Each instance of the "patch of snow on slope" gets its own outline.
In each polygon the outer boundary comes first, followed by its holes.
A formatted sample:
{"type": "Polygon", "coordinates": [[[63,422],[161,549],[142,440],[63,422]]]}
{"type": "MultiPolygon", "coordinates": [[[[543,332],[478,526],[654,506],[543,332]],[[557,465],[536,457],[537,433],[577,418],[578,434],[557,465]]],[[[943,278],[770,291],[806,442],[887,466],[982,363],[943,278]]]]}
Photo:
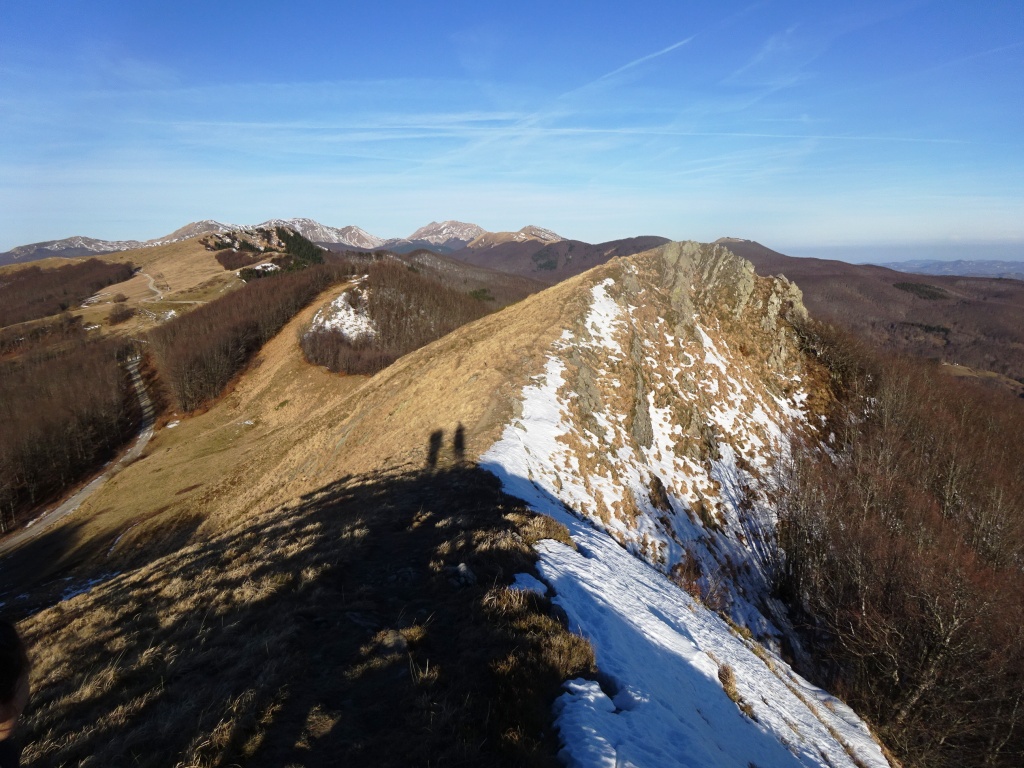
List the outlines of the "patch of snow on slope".
{"type": "Polygon", "coordinates": [[[328,305],[317,312],[311,324],[310,331],[332,331],[341,333],[350,342],[371,341],[376,337],[378,331],[368,312],[368,290],[349,289],[341,294],[328,305]]]}
{"type": "Polygon", "coordinates": [[[593,300],[590,311],[585,322],[586,327],[600,346],[621,355],[622,349],[616,338],[616,332],[622,327],[621,312],[619,307],[606,290],[614,285],[614,281],[609,278],[591,288],[593,300]]]}
{"type": "Polygon", "coordinates": [[[614,282],[608,278],[590,289],[592,300],[579,335],[567,330],[554,345],[545,373],[546,386],[525,391],[523,418],[517,421],[517,434],[531,434],[525,475],[599,527],[611,533],[623,546],[669,575],[684,567],[703,595],[710,595],[735,620],[772,644],[781,641],[781,605],[770,596],[775,513],[770,503],[772,456],[784,455],[787,447],[783,426],[804,415],[795,401],[775,397],[747,379],[748,372],[730,359],[724,339],[714,340],[710,332],[696,323],[691,338],[664,345],[662,323],[634,317],[640,310],[619,304],[609,292],[614,282]],[[632,405],[620,395],[625,388],[619,378],[624,362],[624,347],[648,349],[641,378],[647,396],[632,405]],[[579,375],[565,367],[582,358],[597,394],[583,399],[565,380],[577,381],[579,375]],[[530,408],[547,409],[543,440],[534,440],[530,408]],[[639,444],[633,430],[644,415],[650,426],[650,443],[639,444]],[[682,422],[693,432],[695,418],[704,422],[697,435],[684,436],[682,422]],[[710,442],[703,458],[692,453],[694,444],[710,442]],[[647,412],[627,418],[626,413],[637,405],[647,412]]]}
{"type": "Polygon", "coordinates": [[[719,617],[698,604],[651,567],[629,555],[610,538],[555,508],[551,513],[568,526],[581,551],[550,540],[540,543],[538,568],[577,631],[582,631],[594,646],[603,684],[578,678],[556,704],[557,723],[563,745],[561,757],[568,766],[749,766],[855,766],[851,751],[863,765],[879,767],[888,765],[863,723],[845,705],[794,674],[780,659],[768,657],[774,671],[719,617]],[[739,695],[751,708],[756,721],[743,714],[722,688],[718,675],[722,664],[733,668],[739,695]]]}

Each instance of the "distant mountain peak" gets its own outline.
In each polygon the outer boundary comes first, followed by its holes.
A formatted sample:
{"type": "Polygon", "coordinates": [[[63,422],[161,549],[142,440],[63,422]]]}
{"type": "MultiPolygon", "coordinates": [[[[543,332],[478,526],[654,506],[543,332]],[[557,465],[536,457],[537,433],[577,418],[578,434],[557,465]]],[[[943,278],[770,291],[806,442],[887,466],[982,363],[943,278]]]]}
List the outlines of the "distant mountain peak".
{"type": "Polygon", "coordinates": [[[286,219],[274,219],[264,222],[256,227],[275,227],[279,226],[291,228],[312,242],[322,244],[336,244],[343,245],[353,248],[370,250],[381,247],[386,241],[365,231],[358,227],[351,225],[340,228],[328,226],[309,218],[301,217],[286,219]]]}
{"type": "Polygon", "coordinates": [[[166,244],[183,240],[203,234],[228,232],[239,228],[238,226],[209,219],[192,222],[164,236],[147,241],[144,245],[153,246],[166,244]]]}
{"type": "Polygon", "coordinates": [[[517,237],[516,239],[534,239],[546,242],[558,242],[565,239],[551,230],[533,225],[528,225],[521,228],[516,234],[522,236],[521,238],[517,237]]]}
{"type": "Polygon", "coordinates": [[[407,239],[411,241],[424,241],[440,245],[445,244],[452,240],[460,240],[466,244],[487,231],[478,225],[454,220],[447,220],[442,222],[433,221],[412,233],[407,239]]]}

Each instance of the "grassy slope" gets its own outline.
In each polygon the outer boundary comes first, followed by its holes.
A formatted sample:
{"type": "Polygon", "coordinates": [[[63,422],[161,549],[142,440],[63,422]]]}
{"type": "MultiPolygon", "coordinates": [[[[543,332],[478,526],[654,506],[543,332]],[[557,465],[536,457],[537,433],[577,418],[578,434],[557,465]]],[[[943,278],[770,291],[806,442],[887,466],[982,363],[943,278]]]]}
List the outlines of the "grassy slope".
{"type": "Polygon", "coordinates": [[[32,618],[21,625],[33,647],[35,696],[28,715],[26,758],[32,766],[74,763],[153,765],[554,765],[549,706],[563,679],[592,671],[590,648],[547,616],[546,602],[503,589],[514,573],[531,569],[533,541],[563,535],[547,519],[534,517],[498,491],[496,479],[477,470],[452,466],[444,470],[339,479],[289,507],[244,520],[213,537],[206,538],[32,618]],[[479,581],[466,586],[453,582],[449,571],[465,562],[479,581]]]}
{"type": "MultiPolygon", "coordinates": [[[[231,518],[249,513],[251,504],[264,501],[264,495],[250,493],[251,487],[272,476],[280,455],[305,439],[304,421],[363,383],[362,377],[336,377],[305,363],[297,352],[296,333],[313,315],[318,307],[338,291],[333,289],[296,316],[263,350],[232,391],[208,411],[185,420],[172,429],[158,429],[143,457],[123,470],[81,506],[66,524],[46,535],[24,551],[12,554],[4,569],[25,589],[28,584],[40,584],[75,568],[85,576],[120,569],[178,545],[205,520],[231,518]],[[40,573],[39,563],[49,564],[40,573]]],[[[46,602],[52,598],[52,589],[44,590],[31,601],[46,602]]]]}
{"type": "MultiPolygon", "coordinates": [[[[40,562],[53,564],[31,581],[43,581],[73,568],[90,573],[114,570],[146,558],[162,540],[171,549],[203,525],[203,534],[306,493],[344,474],[392,466],[421,467],[431,431],[447,428],[449,443],[460,419],[465,423],[470,451],[478,443],[480,395],[471,393],[452,398],[449,390],[461,375],[450,366],[440,366],[429,382],[419,380],[418,370],[437,355],[436,346],[475,346],[463,372],[498,364],[507,345],[485,338],[501,325],[503,313],[484,319],[483,341],[461,341],[466,328],[402,360],[373,380],[369,403],[347,397],[365,383],[365,377],[336,376],[303,362],[296,337],[320,307],[339,292],[332,288],[295,317],[262,351],[231,392],[206,412],[184,420],[173,429],[159,429],[142,459],[122,471],[78,510],[60,532],[44,537],[11,568],[35,573],[40,562]],[[384,406],[383,429],[374,430],[380,415],[365,416],[395,389],[407,389],[401,403],[384,406]],[[353,431],[352,450],[341,450],[341,436],[353,431]],[[347,420],[350,410],[361,401],[363,405],[354,420],[347,420]],[[376,431],[370,447],[363,432],[376,431]]],[[[492,392],[502,387],[510,399],[514,390],[507,381],[512,363],[485,373],[485,382],[492,392]]],[[[178,285],[202,279],[204,250],[200,247],[189,251],[197,264],[178,285]]],[[[481,450],[494,440],[502,415],[490,417],[490,436],[480,439],[481,450]]],[[[32,602],[49,601],[53,589],[32,598],[32,602]]],[[[525,355],[533,337],[524,337],[518,349],[525,355]]],[[[464,367],[461,354],[453,367],[464,367]]],[[[534,333],[546,331],[542,321],[534,333]]]]}
{"type": "MultiPolygon", "coordinates": [[[[455,428],[465,426],[467,458],[488,446],[506,421],[525,376],[543,366],[538,354],[558,333],[558,316],[581,299],[566,285],[526,300],[411,354],[372,379],[332,376],[301,361],[295,333],[333,293],[323,295],[270,342],[230,394],[210,409],[156,435],[147,456],[126,469],[71,518],[4,566],[24,573],[50,553],[77,581],[121,572],[91,592],[43,611],[24,622],[37,663],[27,756],[37,765],[50,765],[124,748],[143,764],[168,764],[170,754],[188,764],[337,764],[339,757],[364,764],[415,764],[443,760],[473,764],[546,764],[556,745],[547,729],[551,702],[561,680],[587,672],[593,662],[588,647],[547,616],[545,601],[519,597],[500,587],[533,562],[531,543],[539,537],[560,536],[499,491],[493,478],[459,462],[451,447],[455,428]],[[456,588],[447,569],[464,562],[478,575],[477,585],[456,588]],[[431,434],[446,430],[437,468],[423,467],[431,434]]],[[[44,601],[67,584],[57,582],[37,588],[29,601],[44,601]]]]}
{"type": "MultiPolygon", "coordinates": [[[[112,297],[121,292],[128,298],[127,305],[140,310],[147,310],[158,315],[173,309],[177,312],[187,311],[190,305],[182,302],[207,301],[215,298],[223,291],[238,287],[241,283],[233,272],[228,272],[217,262],[213,253],[208,251],[194,239],[161,246],[98,256],[104,261],[119,263],[130,262],[144,273],[105,289],[100,300],[89,306],[72,309],[72,314],[82,317],[85,324],[98,324],[106,332],[106,319],[113,306],[112,297]],[[150,288],[147,275],[151,276],[157,289],[164,294],[161,301],[152,301],[157,297],[150,288]]],[[[156,322],[144,313],[115,328],[116,332],[134,334],[153,326],[156,322]]],[[[49,258],[28,263],[0,267],[0,274],[29,266],[56,268],[80,259],[49,258]]]]}

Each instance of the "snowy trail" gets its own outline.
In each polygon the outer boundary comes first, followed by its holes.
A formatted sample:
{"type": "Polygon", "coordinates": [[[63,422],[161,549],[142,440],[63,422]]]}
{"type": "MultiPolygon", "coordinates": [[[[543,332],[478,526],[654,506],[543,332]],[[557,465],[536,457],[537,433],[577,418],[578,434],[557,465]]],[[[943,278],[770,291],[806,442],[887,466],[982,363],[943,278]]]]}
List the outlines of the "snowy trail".
{"type": "Polygon", "coordinates": [[[765,768],[788,766],[856,766],[851,753],[865,766],[880,768],[889,765],[859,718],[845,704],[794,674],[782,660],[767,654],[771,667],[719,617],[692,599],[659,572],[627,552],[609,536],[564,510],[562,503],[521,475],[514,474],[493,455],[481,465],[499,477],[506,491],[567,526],[580,551],[554,541],[540,541],[538,571],[569,618],[571,628],[592,642],[602,682],[571,680],[555,708],[567,766],[633,766],[637,768],[668,766],[754,766],[765,768]],[[734,668],[738,693],[752,708],[756,721],[743,714],[722,688],[717,672],[724,663],[734,668]]]}
{"type": "Polygon", "coordinates": [[[108,464],[104,471],[60,504],[44,512],[31,521],[21,530],[0,542],[0,556],[36,538],[75,511],[112,476],[140,456],[154,433],[154,406],[146,390],[139,371],[140,359],[136,357],[127,362],[134,389],[140,405],[143,417],[141,429],[128,451],[114,463],[108,464]]]}

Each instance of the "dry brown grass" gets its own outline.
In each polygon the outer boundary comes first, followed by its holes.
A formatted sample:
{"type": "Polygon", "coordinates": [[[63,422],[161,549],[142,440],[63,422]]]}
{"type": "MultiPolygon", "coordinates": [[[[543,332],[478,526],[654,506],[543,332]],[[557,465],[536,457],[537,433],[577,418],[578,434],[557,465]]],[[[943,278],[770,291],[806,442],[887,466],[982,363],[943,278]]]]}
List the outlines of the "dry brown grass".
{"type": "MultiPolygon", "coordinates": [[[[196,305],[191,303],[215,300],[222,292],[238,287],[242,284],[233,272],[226,271],[216,262],[215,255],[207,250],[195,239],[163,246],[101,255],[97,257],[104,261],[119,263],[129,262],[143,271],[129,280],[106,288],[98,301],[86,307],[71,308],[72,314],[82,317],[84,323],[104,326],[117,294],[125,296],[123,305],[136,310],[137,315],[128,322],[118,325],[114,332],[125,335],[136,335],[158,323],[149,313],[160,315],[172,310],[178,313],[187,312],[196,305]],[[149,277],[163,294],[161,301],[154,301],[157,297],[150,288],[149,277]]],[[[25,266],[38,266],[44,269],[55,268],[82,260],[53,258],[32,262],[26,265],[10,265],[0,268],[0,275],[5,270],[16,270],[25,266]]],[[[101,328],[101,332],[109,332],[110,328],[101,328]]]]}
{"type": "Polygon", "coordinates": [[[594,672],[590,647],[549,616],[547,600],[504,588],[516,572],[532,569],[532,541],[542,528],[518,502],[502,495],[493,476],[469,467],[345,480],[324,487],[292,507],[275,510],[109,582],[25,621],[22,626],[33,651],[35,696],[28,714],[26,759],[32,764],[255,765],[426,764],[555,765],[549,706],[565,678],[594,672]],[[447,568],[465,562],[478,578],[474,586],[453,585],[447,568]]]}

